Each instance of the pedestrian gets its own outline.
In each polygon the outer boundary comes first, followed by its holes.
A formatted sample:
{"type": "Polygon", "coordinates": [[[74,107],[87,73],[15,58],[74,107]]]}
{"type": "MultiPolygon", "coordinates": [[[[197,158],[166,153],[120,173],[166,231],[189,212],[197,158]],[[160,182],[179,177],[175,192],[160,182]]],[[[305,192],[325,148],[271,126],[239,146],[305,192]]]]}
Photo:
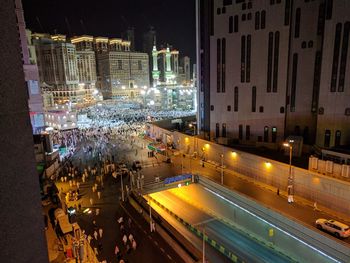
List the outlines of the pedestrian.
{"type": "Polygon", "coordinates": [[[103,235],[103,229],[101,228],[99,228],[99,235],[101,239],[103,235]]]}
{"type": "Polygon", "coordinates": [[[128,220],[128,224],[129,228],[131,228],[132,222],[131,218],[129,216],[128,220]]]}
{"type": "Polygon", "coordinates": [[[92,237],[91,235],[88,235],[87,239],[89,244],[91,243],[92,237]]]}
{"type": "Polygon", "coordinates": [[[317,202],[314,202],[313,206],[313,210],[316,211],[318,211],[317,202]]]}
{"type": "Polygon", "coordinates": [[[76,184],[78,191],[80,187],[80,183],[78,181],[76,184]]]}
{"type": "Polygon", "coordinates": [[[96,241],[98,237],[98,232],[95,230],[93,234],[95,239],[96,241]]]}
{"type": "Polygon", "coordinates": [[[93,198],[90,198],[89,201],[90,201],[90,205],[93,206],[93,198]]]}
{"type": "Polygon", "coordinates": [[[99,191],[97,193],[99,201],[101,198],[101,192],[99,191]]]}
{"type": "Polygon", "coordinates": [[[132,234],[130,233],[128,238],[129,238],[130,243],[132,243],[133,239],[134,239],[132,234]]]}
{"type": "Polygon", "coordinates": [[[98,253],[97,247],[94,247],[94,252],[97,257],[98,253]]]}
{"type": "Polygon", "coordinates": [[[97,216],[98,216],[100,211],[99,207],[98,209],[97,207],[95,211],[96,215],[97,216]]]}
{"type": "Polygon", "coordinates": [[[136,250],[137,245],[135,240],[132,241],[132,246],[133,250],[136,250]]]}
{"type": "Polygon", "coordinates": [[[115,251],[114,252],[117,257],[118,260],[119,257],[119,253],[120,251],[118,245],[115,246],[115,251]]]}
{"type": "Polygon", "coordinates": [[[277,189],[277,195],[281,194],[280,193],[280,191],[278,187],[277,189]]]}
{"type": "Polygon", "coordinates": [[[122,240],[125,246],[127,243],[127,237],[124,233],[124,235],[122,239],[122,240]]]}

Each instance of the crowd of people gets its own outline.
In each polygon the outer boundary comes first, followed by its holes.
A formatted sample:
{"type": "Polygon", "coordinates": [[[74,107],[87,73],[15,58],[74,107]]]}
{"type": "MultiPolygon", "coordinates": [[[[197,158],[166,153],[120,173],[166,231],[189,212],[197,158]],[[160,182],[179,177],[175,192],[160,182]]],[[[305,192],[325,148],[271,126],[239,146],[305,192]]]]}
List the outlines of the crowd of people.
{"type": "MultiPolygon", "coordinates": [[[[65,131],[55,131],[50,134],[54,145],[58,145],[67,149],[67,154],[61,165],[61,168],[55,179],[67,187],[65,199],[67,204],[75,202],[74,208],[81,213],[84,209],[79,202],[81,185],[85,185],[88,183],[92,187],[88,198],[88,206],[92,209],[93,219],[90,226],[83,232],[96,255],[100,254],[103,248],[102,246],[104,235],[104,230],[99,221],[100,209],[96,207],[96,203],[103,197],[104,183],[108,180],[113,181],[116,177],[116,173],[121,167],[121,163],[125,163],[128,158],[127,153],[138,154],[136,145],[137,135],[143,132],[147,122],[159,120],[167,118],[177,118],[181,116],[193,115],[193,112],[183,111],[156,111],[147,109],[127,108],[120,106],[105,104],[101,104],[80,110],[78,114],[84,116],[81,123],[79,120],[77,129],[65,131]]],[[[119,225],[121,240],[117,241],[113,252],[118,262],[125,262],[123,256],[138,248],[132,229],[132,220],[124,215],[116,218],[119,225]]]]}

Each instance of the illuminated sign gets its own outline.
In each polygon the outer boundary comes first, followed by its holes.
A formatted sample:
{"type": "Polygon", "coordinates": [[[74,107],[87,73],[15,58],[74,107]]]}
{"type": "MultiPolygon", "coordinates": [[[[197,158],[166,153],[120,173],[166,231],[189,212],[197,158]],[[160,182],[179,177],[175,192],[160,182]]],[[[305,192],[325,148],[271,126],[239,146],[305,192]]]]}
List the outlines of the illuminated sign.
{"type": "Polygon", "coordinates": [[[184,181],[187,180],[192,179],[192,174],[182,174],[184,175],[180,175],[173,177],[165,178],[164,183],[165,184],[170,184],[175,183],[180,181],[184,181]]]}

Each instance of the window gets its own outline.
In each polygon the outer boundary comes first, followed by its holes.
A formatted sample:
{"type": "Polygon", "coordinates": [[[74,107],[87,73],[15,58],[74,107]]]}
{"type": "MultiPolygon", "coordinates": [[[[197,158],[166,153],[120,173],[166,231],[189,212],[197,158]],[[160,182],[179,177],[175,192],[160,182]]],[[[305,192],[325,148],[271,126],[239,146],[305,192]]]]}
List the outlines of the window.
{"type": "Polygon", "coordinates": [[[274,5],[275,4],[275,0],[270,0],[270,5],[274,5]]]}
{"type": "Polygon", "coordinates": [[[246,19],[246,14],[242,14],[242,21],[245,21],[246,19]]]}
{"type": "Polygon", "coordinates": [[[256,12],[255,15],[255,30],[259,30],[260,26],[260,12],[256,12]]]}
{"type": "Polygon", "coordinates": [[[226,12],[226,7],[223,7],[222,10],[222,14],[225,14],[226,12]]]}
{"type": "Polygon", "coordinates": [[[329,130],[325,130],[324,141],[324,147],[328,148],[329,146],[330,148],[330,143],[331,131],[329,130]]]}
{"type": "Polygon", "coordinates": [[[251,35],[248,35],[247,38],[247,50],[246,59],[247,57],[246,66],[246,82],[250,83],[250,73],[251,69],[250,71],[251,65],[251,35]]]}
{"type": "Polygon", "coordinates": [[[308,42],[308,48],[312,48],[313,46],[313,41],[312,40],[308,42]]]}
{"type": "Polygon", "coordinates": [[[324,113],[324,108],[322,107],[320,107],[318,111],[319,116],[320,115],[323,115],[324,113]]]}
{"type": "Polygon", "coordinates": [[[239,140],[242,140],[243,138],[243,125],[239,125],[239,140]]]}
{"type": "Polygon", "coordinates": [[[222,137],[224,137],[225,139],[226,135],[226,123],[223,123],[222,126],[222,137]]]}
{"type": "Polygon", "coordinates": [[[345,111],[345,113],[343,113],[347,116],[350,116],[350,108],[346,108],[345,111]]]}
{"type": "Polygon", "coordinates": [[[233,31],[233,18],[231,15],[229,18],[229,33],[232,33],[233,31]]]}
{"type": "Polygon", "coordinates": [[[273,33],[271,32],[269,33],[268,42],[268,58],[267,75],[267,92],[271,92],[271,87],[272,63],[273,39],[273,33]]]}
{"type": "Polygon", "coordinates": [[[280,107],[280,113],[282,113],[283,115],[284,111],[284,107],[280,107]]]}
{"type": "Polygon", "coordinates": [[[344,90],[345,76],[347,61],[348,48],[349,42],[349,38],[350,22],[346,22],[344,26],[344,31],[343,36],[341,56],[340,67],[339,75],[338,92],[343,92],[344,90]]]}
{"type": "Polygon", "coordinates": [[[297,38],[299,38],[300,32],[300,24],[301,12],[300,8],[297,8],[296,12],[295,25],[294,37],[297,38]]]}
{"type": "Polygon", "coordinates": [[[250,126],[248,125],[246,125],[246,139],[247,141],[250,140],[250,126]]]}
{"type": "Polygon", "coordinates": [[[118,70],[122,70],[123,69],[122,66],[122,60],[117,60],[118,66],[118,70]]]}
{"type": "Polygon", "coordinates": [[[247,15],[247,20],[251,20],[252,19],[252,15],[253,14],[249,13],[247,15]]]}
{"type": "Polygon", "coordinates": [[[324,10],[325,8],[323,3],[321,3],[319,7],[318,20],[317,31],[317,35],[323,35],[324,30],[325,16],[324,10]]]}
{"type": "Polygon", "coordinates": [[[340,43],[341,34],[342,24],[340,23],[338,23],[336,26],[335,38],[333,54],[332,74],[331,77],[331,92],[335,92],[336,91],[336,87],[338,68],[339,57],[340,43]]]}
{"type": "Polygon", "coordinates": [[[246,10],[246,3],[243,3],[242,6],[242,10],[246,10]]]}
{"type": "Polygon", "coordinates": [[[239,28],[238,22],[239,24],[238,15],[235,15],[234,18],[234,32],[238,32],[239,28]]]}
{"type": "Polygon", "coordinates": [[[269,128],[270,127],[266,126],[264,128],[264,142],[268,142],[269,134],[269,128]]]}
{"type": "Polygon", "coordinates": [[[304,49],[306,48],[306,41],[303,41],[301,45],[301,48],[304,49]]]}
{"type": "Polygon", "coordinates": [[[289,25],[290,19],[290,14],[291,4],[291,0],[286,0],[285,3],[285,10],[284,25],[289,25]]]}
{"type": "Polygon", "coordinates": [[[262,106],[259,107],[259,112],[262,113],[264,112],[264,107],[262,106]]]}
{"type": "Polygon", "coordinates": [[[298,55],[299,54],[295,53],[293,55],[292,73],[292,82],[290,100],[290,111],[293,112],[295,111],[296,93],[297,72],[298,60],[298,55]]]}
{"type": "Polygon", "coordinates": [[[321,65],[321,51],[317,51],[316,54],[315,58],[314,73],[313,88],[312,101],[312,105],[311,112],[315,113],[317,111],[318,105],[319,89],[320,83],[321,65]]]}
{"type": "Polygon", "coordinates": [[[220,15],[221,13],[221,9],[219,8],[217,8],[217,15],[220,15]]]}
{"type": "Polygon", "coordinates": [[[280,34],[278,30],[276,33],[275,31],[275,36],[274,59],[273,76],[273,90],[271,90],[275,93],[277,92],[278,78],[278,70],[279,52],[279,38],[280,34]]]}
{"type": "Polygon", "coordinates": [[[140,59],[138,62],[138,70],[142,70],[142,63],[140,59]]]}
{"type": "Polygon", "coordinates": [[[335,144],[336,148],[338,146],[340,146],[341,138],[341,131],[339,130],[337,130],[335,134],[335,144]]]}
{"type": "Polygon", "coordinates": [[[326,20],[330,20],[332,17],[332,16],[333,0],[326,0],[326,20]]]}
{"type": "Polygon", "coordinates": [[[245,82],[245,69],[246,53],[246,48],[245,50],[246,42],[246,36],[243,35],[241,38],[241,82],[245,82]]]}
{"type": "Polygon", "coordinates": [[[223,0],[223,4],[224,6],[231,5],[232,5],[232,0],[223,0]]]}
{"type": "Polygon", "coordinates": [[[229,104],[227,107],[227,111],[231,111],[231,106],[229,104]]]}
{"type": "Polygon", "coordinates": [[[252,2],[248,2],[248,9],[252,9],[252,2]]]}
{"type": "Polygon", "coordinates": [[[237,112],[238,110],[238,87],[235,87],[234,92],[234,111],[237,112]]]}
{"type": "Polygon", "coordinates": [[[220,137],[220,130],[219,123],[216,123],[216,137],[215,135],[216,138],[220,137]]]}
{"type": "Polygon", "coordinates": [[[272,143],[275,143],[277,138],[277,128],[276,127],[272,127],[272,143]]]}
{"type": "Polygon", "coordinates": [[[214,111],[214,105],[211,105],[210,108],[211,111],[214,111]]]}
{"type": "Polygon", "coordinates": [[[221,90],[220,83],[221,85],[221,40],[219,39],[217,39],[217,92],[219,93],[221,90]]]}
{"type": "Polygon", "coordinates": [[[254,85],[252,88],[252,112],[256,112],[256,88],[254,85]]]}
{"type": "Polygon", "coordinates": [[[222,81],[221,79],[222,91],[224,94],[225,90],[225,85],[226,69],[225,65],[226,57],[226,40],[224,37],[222,40],[222,65],[221,63],[222,69],[221,68],[222,76],[222,81]]]}
{"type": "Polygon", "coordinates": [[[265,29],[266,21],[266,12],[264,9],[261,13],[261,29],[265,29]]]}

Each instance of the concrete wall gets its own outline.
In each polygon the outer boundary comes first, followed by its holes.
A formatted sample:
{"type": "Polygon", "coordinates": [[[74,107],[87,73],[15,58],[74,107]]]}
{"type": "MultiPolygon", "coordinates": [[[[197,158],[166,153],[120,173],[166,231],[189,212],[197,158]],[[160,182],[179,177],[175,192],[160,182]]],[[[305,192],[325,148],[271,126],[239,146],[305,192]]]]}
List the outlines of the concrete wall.
{"type": "Polygon", "coordinates": [[[39,178],[35,166],[34,145],[28,107],[28,94],[25,82],[20,50],[19,36],[16,21],[15,5],[13,0],[2,0],[0,7],[0,15],[1,19],[0,28],[0,80],[0,168],[0,217],[1,221],[0,230],[2,237],[0,241],[0,257],[2,262],[15,263],[34,262],[39,263],[48,261],[48,257],[45,236],[40,195],[39,178]]]}
{"type": "MultiPolygon", "coordinates": [[[[240,151],[177,132],[171,132],[153,125],[150,130],[151,134],[164,138],[163,134],[171,134],[176,148],[188,154],[193,154],[195,151],[199,157],[214,161],[220,164],[221,160],[220,154],[224,154],[224,165],[230,169],[254,179],[286,191],[289,172],[289,165],[255,155],[240,151]],[[266,164],[267,162],[271,164],[268,167],[266,164]]],[[[350,213],[350,183],[330,177],[311,171],[295,167],[292,167],[292,174],[294,178],[294,194],[312,201],[317,201],[317,203],[335,211],[349,215],[350,213]]]]}

